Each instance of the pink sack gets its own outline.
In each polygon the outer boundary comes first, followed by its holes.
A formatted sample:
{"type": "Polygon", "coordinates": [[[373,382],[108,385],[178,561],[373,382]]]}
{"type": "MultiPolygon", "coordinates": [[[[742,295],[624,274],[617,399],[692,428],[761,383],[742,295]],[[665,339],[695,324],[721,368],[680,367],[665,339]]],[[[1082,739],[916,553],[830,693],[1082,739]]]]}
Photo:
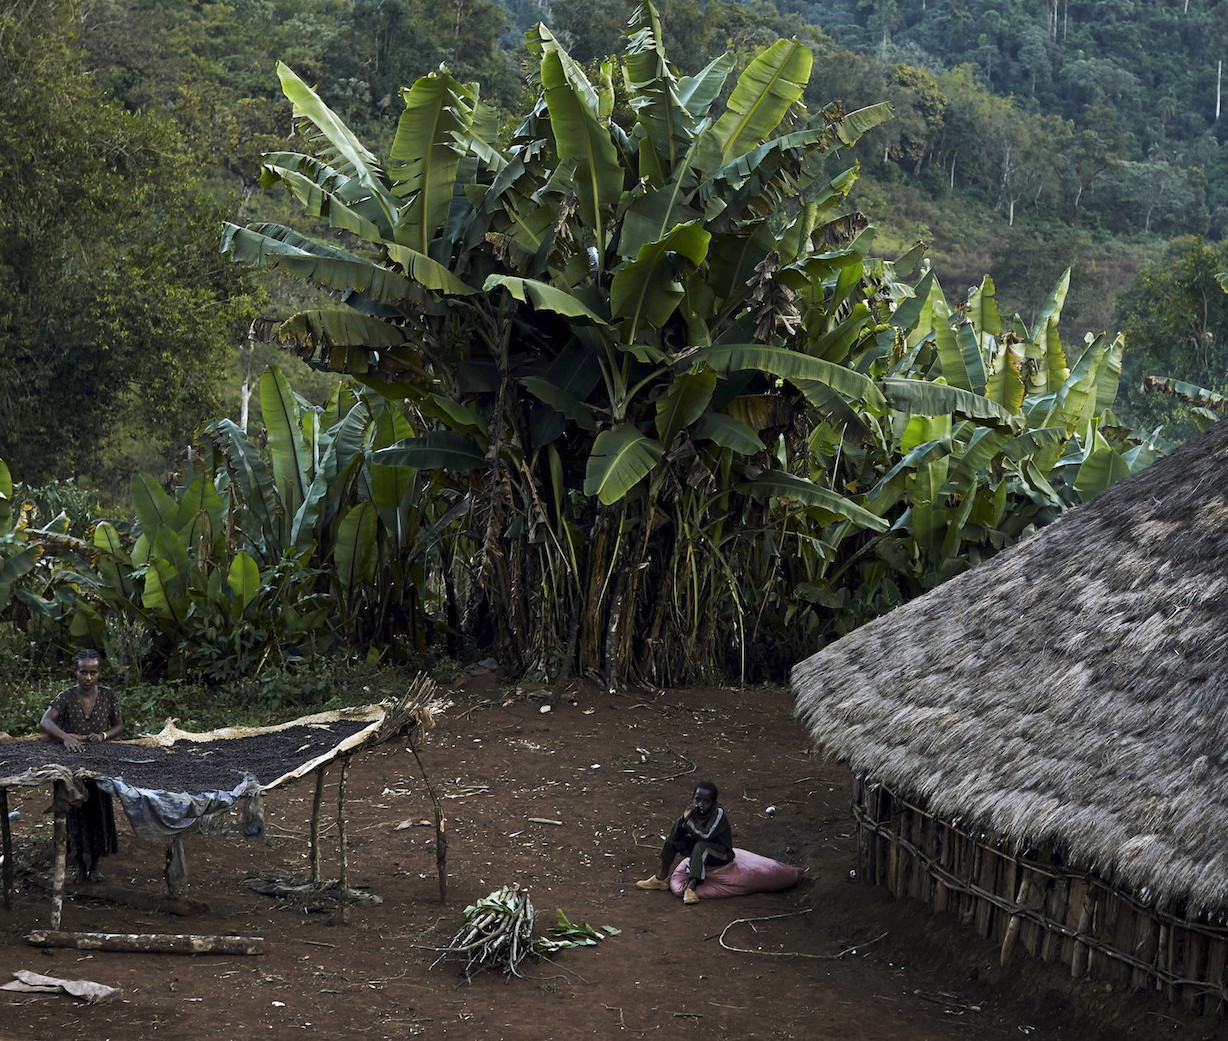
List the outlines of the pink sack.
{"type": "MultiPolygon", "coordinates": [[[[735,847],[735,857],[731,863],[718,867],[708,867],[705,880],[696,889],[697,895],[702,899],[781,891],[796,885],[804,875],[802,869],[735,847]]],[[[683,860],[675,869],[669,881],[671,891],[677,896],[683,895],[688,880],[689,858],[683,860]]]]}

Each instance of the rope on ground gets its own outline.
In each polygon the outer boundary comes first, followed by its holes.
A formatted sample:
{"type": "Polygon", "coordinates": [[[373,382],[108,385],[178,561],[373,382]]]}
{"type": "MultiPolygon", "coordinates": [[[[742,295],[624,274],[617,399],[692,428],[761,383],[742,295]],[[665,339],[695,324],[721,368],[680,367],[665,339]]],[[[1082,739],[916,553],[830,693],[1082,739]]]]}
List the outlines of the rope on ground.
{"type": "Polygon", "coordinates": [[[725,941],[725,935],[732,928],[738,925],[806,915],[812,912],[814,908],[806,908],[801,910],[760,917],[736,919],[728,923],[717,936],[719,944],[725,949],[734,952],[769,956],[795,958],[808,958],[818,960],[839,960],[843,957],[880,941],[889,935],[885,932],[875,938],[864,943],[852,945],[835,954],[816,954],[788,951],[765,951],[733,946],[725,941]]]}

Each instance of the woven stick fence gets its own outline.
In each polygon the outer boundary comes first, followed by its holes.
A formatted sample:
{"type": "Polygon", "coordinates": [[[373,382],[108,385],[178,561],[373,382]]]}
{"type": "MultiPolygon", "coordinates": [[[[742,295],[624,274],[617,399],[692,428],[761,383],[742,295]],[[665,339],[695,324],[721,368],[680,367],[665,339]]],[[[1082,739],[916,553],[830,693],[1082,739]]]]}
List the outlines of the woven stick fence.
{"type": "Polygon", "coordinates": [[[1160,991],[1168,1001],[1198,1013],[1221,1014],[1228,1009],[1228,927],[1205,919],[1191,920],[1158,910],[1129,892],[1075,866],[1064,865],[1052,845],[1024,850],[994,831],[960,828],[880,785],[858,781],[853,809],[858,822],[858,873],[864,882],[886,886],[896,898],[916,898],[973,926],[982,937],[999,945],[1002,964],[1018,953],[1066,966],[1072,978],[1097,978],[1126,988],[1160,991]]]}

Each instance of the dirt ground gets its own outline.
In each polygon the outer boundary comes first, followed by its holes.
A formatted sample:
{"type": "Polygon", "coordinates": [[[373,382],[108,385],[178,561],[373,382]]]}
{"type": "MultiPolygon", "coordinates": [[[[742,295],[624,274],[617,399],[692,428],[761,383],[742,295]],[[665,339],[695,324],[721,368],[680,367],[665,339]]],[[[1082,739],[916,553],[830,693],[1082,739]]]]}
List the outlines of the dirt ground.
{"type": "MultiPolygon", "coordinates": [[[[810,754],[788,691],[779,688],[674,690],[611,695],[586,685],[557,696],[504,687],[489,675],[468,678],[449,693],[454,703],[422,745],[421,757],[448,814],[448,902],[440,904],[431,808],[413,756],[397,741],[354,757],[346,810],[350,881],[382,901],[353,905],[343,925],[333,909],[260,895],[242,885],[246,877],[307,879],[311,782],[272,792],[266,802],[267,844],[195,836],[188,841],[190,907],[164,902],[161,849],[138,844],[121,821],[121,852],[103,863],[109,881],[76,889],[64,912],[63,929],[95,932],[225,934],[263,937],[266,953],[256,956],[109,953],[31,947],[27,934],[48,927],[49,792],[11,792],[21,883],[11,911],[0,911],[0,981],[20,970],[120,987],[123,994],[108,1004],[87,1005],[65,995],[0,993],[0,1041],[65,1039],[408,1038],[506,1039],[657,1037],[953,1041],[1226,1037],[1218,1023],[1020,961],[999,970],[996,951],[950,920],[851,880],[855,862],[847,771],[810,754]],[[653,871],[661,835],[701,778],[717,782],[739,846],[806,868],[807,880],[788,892],[684,904],[669,893],[637,891],[633,882],[653,871]],[[543,935],[560,907],[572,921],[622,930],[597,946],[563,951],[554,962],[527,962],[521,979],[486,972],[467,982],[459,962],[432,965],[470,902],[514,881],[529,890],[543,935]]],[[[336,826],[325,835],[325,876],[337,877],[336,826]]],[[[326,798],[337,798],[334,771],[326,798]]]]}

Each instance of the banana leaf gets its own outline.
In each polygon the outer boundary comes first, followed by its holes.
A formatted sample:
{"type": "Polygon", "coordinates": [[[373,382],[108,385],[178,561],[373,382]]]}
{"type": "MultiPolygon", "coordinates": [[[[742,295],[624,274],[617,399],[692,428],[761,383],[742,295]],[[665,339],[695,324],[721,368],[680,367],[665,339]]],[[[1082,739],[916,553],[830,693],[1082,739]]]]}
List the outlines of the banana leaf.
{"type": "Polygon", "coordinates": [[[710,404],[717,381],[717,375],[709,369],[677,376],[666,393],[658,400],[656,406],[655,425],[660,442],[667,446],[671,444],[676,433],[696,422],[705,412],[710,404]]]}
{"type": "Polygon", "coordinates": [[[882,391],[891,407],[908,414],[926,416],[956,415],[977,423],[1016,429],[1022,421],[1015,414],[1001,405],[978,394],[959,388],[937,383],[889,377],[882,381],[882,391]]]}
{"type": "Polygon", "coordinates": [[[754,58],[739,77],[724,112],[701,136],[704,145],[695,156],[694,165],[708,174],[759,144],[775,131],[793,106],[800,101],[810,75],[813,59],[810,51],[797,40],[780,40],[754,58]]]}
{"type": "Polygon", "coordinates": [[[705,258],[711,235],[696,222],[677,226],[659,241],[642,246],[634,259],[624,264],[616,272],[610,285],[610,305],[612,317],[626,319],[627,342],[634,342],[644,324],[660,329],[675,311],[685,291],[677,276],[678,258],[682,257],[697,268],[705,258]]]}
{"type": "Polygon", "coordinates": [[[293,517],[301,507],[306,496],[312,464],[311,454],[299,424],[300,405],[285,376],[277,366],[270,366],[259,379],[259,397],[267,435],[275,488],[286,516],[293,517]]]}
{"type": "Polygon", "coordinates": [[[238,605],[241,614],[254,599],[261,589],[261,577],[259,568],[254,559],[244,551],[240,550],[235,554],[227,573],[227,584],[238,605]]]}
{"type": "Polygon", "coordinates": [[[376,159],[321,99],[285,64],[277,62],[277,70],[283,92],[292,105],[295,118],[307,119],[316,127],[329,149],[344,164],[343,169],[356,179],[379,205],[388,223],[392,224],[397,204],[384,185],[376,159]]]}
{"type": "Polygon", "coordinates": [[[506,288],[517,300],[532,303],[535,308],[552,311],[562,316],[587,320],[597,325],[607,325],[606,321],[590,310],[572,294],[547,283],[525,278],[492,274],[485,281],[483,291],[487,292],[496,287],[506,288]]]}
{"type": "Polygon", "coordinates": [[[425,255],[429,252],[435,232],[444,221],[452,202],[458,169],[463,150],[461,143],[468,133],[472,115],[472,94],[443,69],[420,78],[402,93],[404,104],[390,152],[389,176],[394,180],[393,194],[409,200],[399,214],[395,234],[396,241],[425,255]]]}
{"type": "Polygon", "coordinates": [[[770,497],[798,501],[804,506],[823,510],[841,519],[851,522],[858,527],[878,531],[886,531],[890,526],[887,521],[855,503],[851,500],[817,484],[783,471],[770,471],[738,485],[738,490],[758,498],[770,497]]]}
{"type": "Polygon", "coordinates": [[[623,190],[623,170],[609,131],[598,119],[594,105],[577,92],[571,79],[566,75],[559,52],[551,49],[544,56],[541,63],[541,76],[559,157],[561,161],[575,160],[574,190],[579,200],[581,220],[595,233],[599,256],[604,252],[606,211],[618,202],[623,190]]]}
{"type": "Polygon", "coordinates": [[[440,468],[451,471],[467,471],[486,465],[486,457],[471,439],[461,434],[444,430],[435,430],[423,436],[405,439],[391,446],[374,452],[372,456],[373,463],[390,466],[409,466],[419,469],[431,469],[440,468]]]}
{"type": "Polygon", "coordinates": [[[666,452],[664,446],[643,434],[631,424],[624,424],[598,433],[586,467],[584,494],[598,498],[606,506],[622,500],[660,461],[666,452]]]}
{"type": "Polygon", "coordinates": [[[780,378],[818,381],[850,398],[864,402],[869,408],[885,408],[886,400],[878,387],[871,379],[851,369],[789,349],[758,344],[736,344],[732,345],[716,345],[699,350],[678,365],[704,363],[723,375],[742,370],[767,372],[780,378]]]}
{"type": "Polygon", "coordinates": [[[340,522],[332,556],[340,596],[343,602],[349,604],[357,598],[363,585],[372,578],[377,557],[375,539],[378,518],[375,506],[369,502],[364,502],[346,512],[340,522]]]}

